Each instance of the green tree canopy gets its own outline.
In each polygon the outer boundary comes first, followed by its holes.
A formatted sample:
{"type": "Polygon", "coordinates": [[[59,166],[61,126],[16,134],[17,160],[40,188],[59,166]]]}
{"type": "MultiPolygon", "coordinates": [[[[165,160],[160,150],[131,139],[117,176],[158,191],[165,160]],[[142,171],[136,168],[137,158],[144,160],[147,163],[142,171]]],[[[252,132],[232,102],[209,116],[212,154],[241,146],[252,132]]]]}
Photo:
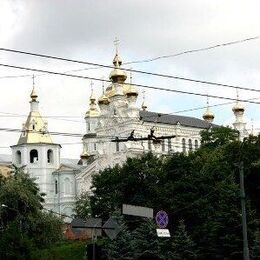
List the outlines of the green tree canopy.
{"type": "Polygon", "coordinates": [[[14,168],[14,174],[11,176],[0,180],[0,228],[1,235],[0,238],[0,259],[24,259],[28,259],[33,248],[43,247],[48,246],[62,238],[62,220],[50,213],[43,210],[42,204],[44,201],[44,194],[41,194],[38,187],[32,179],[19,168],[14,168]]]}

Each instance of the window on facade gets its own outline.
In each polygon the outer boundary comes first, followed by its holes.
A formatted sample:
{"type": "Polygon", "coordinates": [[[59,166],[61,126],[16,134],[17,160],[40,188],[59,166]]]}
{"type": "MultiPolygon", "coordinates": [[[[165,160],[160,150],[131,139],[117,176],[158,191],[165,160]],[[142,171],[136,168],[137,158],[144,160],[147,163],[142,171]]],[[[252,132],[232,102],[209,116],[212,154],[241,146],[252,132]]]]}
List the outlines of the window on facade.
{"type": "Polygon", "coordinates": [[[192,151],[192,140],[190,139],[188,140],[189,146],[189,151],[192,151]]]}
{"type": "Polygon", "coordinates": [[[95,142],[94,144],[94,150],[96,151],[97,150],[97,146],[95,142]]]}
{"type": "Polygon", "coordinates": [[[89,122],[87,123],[88,127],[88,131],[92,130],[91,129],[90,123],[89,122]]]}
{"type": "Polygon", "coordinates": [[[65,178],[64,183],[64,189],[65,195],[67,195],[71,194],[71,183],[69,178],[65,178]]]}
{"type": "Polygon", "coordinates": [[[119,142],[116,142],[116,151],[118,152],[120,150],[120,146],[119,142]]]}
{"type": "Polygon", "coordinates": [[[152,150],[151,140],[148,140],[148,150],[152,150]]]}
{"type": "Polygon", "coordinates": [[[172,150],[171,139],[170,137],[168,140],[168,151],[170,152],[172,150]]]}
{"type": "Polygon", "coordinates": [[[59,181],[55,180],[55,194],[58,194],[58,182],[59,181]]]}
{"type": "Polygon", "coordinates": [[[53,150],[49,149],[47,152],[47,162],[49,163],[53,163],[53,150]]]}
{"type": "Polygon", "coordinates": [[[16,160],[17,164],[21,164],[21,151],[18,150],[16,153],[16,160]]]}
{"type": "Polygon", "coordinates": [[[162,152],[166,151],[165,150],[165,140],[163,138],[161,141],[162,148],[162,152]]]}
{"type": "Polygon", "coordinates": [[[182,140],[182,152],[185,153],[186,151],[186,141],[184,137],[182,140]]]}
{"type": "Polygon", "coordinates": [[[195,148],[197,151],[198,147],[198,140],[195,140],[195,148]]]}
{"type": "Polygon", "coordinates": [[[30,151],[30,163],[36,163],[38,160],[38,151],[35,149],[34,149],[30,151]]]}

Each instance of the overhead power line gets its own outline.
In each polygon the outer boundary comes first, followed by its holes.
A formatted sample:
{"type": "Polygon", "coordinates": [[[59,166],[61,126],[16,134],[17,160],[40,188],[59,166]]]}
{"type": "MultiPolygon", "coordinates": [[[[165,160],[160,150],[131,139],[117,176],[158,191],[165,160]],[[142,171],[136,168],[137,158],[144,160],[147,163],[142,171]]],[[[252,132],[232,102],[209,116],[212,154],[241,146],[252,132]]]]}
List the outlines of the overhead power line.
{"type": "MultiPolygon", "coordinates": [[[[237,99],[222,96],[212,95],[199,93],[186,91],[172,89],[159,87],[151,86],[147,85],[137,84],[127,83],[127,85],[137,86],[138,87],[164,91],[177,93],[182,94],[186,94],[190,95],[207,97],[221,99],[236,101],[237,99]]],[[[1,63],[0,66],[2,66],[12,68],[25,70],[39,72],[44,73],[48,73],[54,75],[59,75],[68,77],[72,77],[82,79],[86,79],[95,81],[110,82],[112,82],[111,81],[103,79],[92,77],[83,76],[70,74],[63,73],[46,70],[32,68],[5,64],[1,63]]],[[[257,102],[244,99],[238,99],[238,100],[239,101],[247,103],[258,104],[260,104],[260,102],[257,102]]],[[[260,89],[255,91],[260,92],[260,89]]]]}
{"type": "Polygon", "coordinates": [[[190,50],[184,51],[177,53],[168,55],[164,55],[153,58],[146,59],[133,61],[127,62],[123,64],[128,64],[145,63],[155,61],[161,59],[163,59],[175,57],[192,53],[206,51],[217,48],[224,47],[237,44],[243,43],[249,41],[256,40],[260,38],[260,36],[254,36],[256,37],[252,37],[240,40],[223,43],[214,45],[207,47],[190,50]]]}
{"type": "MultiPolygon", "coordinates": [[[[127,68],[120,68],[123,70],[131,72],[140,73],[142,74],[154,76],[168,78],[178,80],[186,81],[203,84],[218,86],[237,89],[250,91],[259,92],[260,92],[260,90],[259,89],[251,88],[244,87],[226,84],[221,83],[202,80],[193,79],[184,77],[170,75],[157,73],[138,70],[131,69],[127,68]]],[[[90,62],[71,59],[48,55],[29,52],[6,48],[0,48],[0,51],[4,51],[16,53],[33,56],[50,59],[60,60],[63,61],[75,63],[90,65],[106,68],[109,68],[114,69],[114,67],[113,66],[96,63],[90,62]]],[[[49,73],[42,70],[38,70],[38,72],[47,73],[49,73]]],[[[52,73],[55,74],[59,74],[57,73],[52,73]]],[[[60,74],[64,74],[66,73],[62,73],[60,74]]],[[[2,66],[4,66],[3,63],[2,66]]],[[[8,66],[11,67],[13,66],[8,66]]]]}
{"type": "MultiPolygon", "coordinates": [[[[167,113],[168,114],[156,113],[161,117],[175,114],[184,113],[200,110],[208,108],[223,106],[233,104],[237,101],[231,101],[229,102],[219,103],[211,105],[196,107],[176,111],[167,113]]],[[[85,123],[84,119],[80,121],[78,120],[72,120],[69,118],[82,118],[82,116],[78,116],[52,115],[35,116],[35,117],[47,118],[49,119],[58,120],[62,120],[72,122],[85,123]]],[[[0,111],[0,118],[13,117],[28,117],[28,115],[23,114],[11,113],[0,111]]],[[[136,119],[140,119],[140,116],[136,117],[137,116],[120,116],[120,118],[127,118],[131,119],[134,118],[136,119]]],[[[106,116],[102,115],[102,116],[97,117],[103,119],[111,119],[111,116],[106,116]]],[[[260,97],[257,97],[248,99],[246,100],[256,100],[260,99],[260,97]]],[[[153,117],[155,117],[154,114],[150,116],[146,116],[146,118],[153,117]]]]}

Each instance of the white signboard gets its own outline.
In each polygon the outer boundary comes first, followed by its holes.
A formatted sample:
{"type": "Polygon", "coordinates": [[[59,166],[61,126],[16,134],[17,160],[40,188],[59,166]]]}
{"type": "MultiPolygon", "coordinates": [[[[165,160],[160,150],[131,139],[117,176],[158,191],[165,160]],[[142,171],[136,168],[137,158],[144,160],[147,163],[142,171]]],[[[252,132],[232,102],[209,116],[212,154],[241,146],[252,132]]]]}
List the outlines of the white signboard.
{"type": "Polygon", "coordinates": [[[156,229],[157,233],[157,236],[160,237],[171,237],[170,234],[169,229],[156,229]]]}
{"type": "Polygon", "coordinates": [[[137,206],[125,204],[123,204],[122,209],[122,213],[126,215],[138,216],[140,217],[153,218],[153,209],[151,208],[137,206]]]}

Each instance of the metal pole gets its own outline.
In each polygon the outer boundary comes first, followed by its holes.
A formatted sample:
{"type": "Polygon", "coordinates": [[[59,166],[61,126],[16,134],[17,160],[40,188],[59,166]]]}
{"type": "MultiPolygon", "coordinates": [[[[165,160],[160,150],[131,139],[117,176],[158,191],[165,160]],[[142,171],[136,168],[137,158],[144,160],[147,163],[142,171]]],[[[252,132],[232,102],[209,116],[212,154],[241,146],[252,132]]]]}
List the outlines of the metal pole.
{"type": "Polygon", "coordinates": [[[248,246],[247,229],[246,210],[245,202],[245,198],[244,179],[244,166],[243,162],[240,162],[239,166],[240,180],[240,186],[241,200],[242,216],[242,220],[243,238],[243,259],[245,260],[249,260],[249,250],[248,246]]]}

